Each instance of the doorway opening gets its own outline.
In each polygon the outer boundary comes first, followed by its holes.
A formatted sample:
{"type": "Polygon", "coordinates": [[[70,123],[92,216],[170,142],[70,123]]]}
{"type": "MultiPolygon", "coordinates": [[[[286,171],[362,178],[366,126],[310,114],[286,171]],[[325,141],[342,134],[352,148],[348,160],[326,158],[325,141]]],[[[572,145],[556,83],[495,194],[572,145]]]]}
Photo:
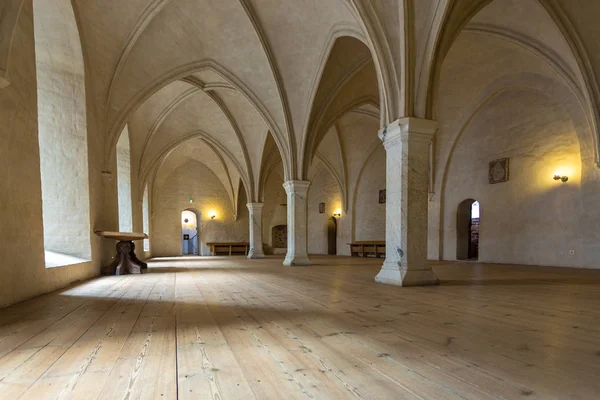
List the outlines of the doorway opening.
{"type": "Polygon", "coordinates": [[[182,231],[181,235],[182,247],[182,255],[194,255],[196,256],[200,255],[199,246],[199,231],[198,227],[199,225],[200,215],[194,211],[190,210],[184,210],[181,215],[182,231]]]}
{"type": "Polygon", "coordinates": [[[478,201],[473,199],[467,199],[460,203],[457,214],[457,260],[479,260],[480,224],[480,205],[478,201]]]}
{"type": "Polygon", "coordinates": [[[328,221],[328,255],[337,255],[337,221],[335,217],[331,217],[328,221]]]}

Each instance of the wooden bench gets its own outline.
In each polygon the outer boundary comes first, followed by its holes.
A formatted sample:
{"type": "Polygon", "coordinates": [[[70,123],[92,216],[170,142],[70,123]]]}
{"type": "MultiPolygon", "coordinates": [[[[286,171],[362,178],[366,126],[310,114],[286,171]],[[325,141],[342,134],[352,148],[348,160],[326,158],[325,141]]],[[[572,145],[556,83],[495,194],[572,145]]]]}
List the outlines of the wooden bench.
{"type": "Polygon", "coordinates": [[[377,258],[380,257],[385,257],[386,253],[386,246],[385,241],[358,241],[347,244],[350,246],[351,254],[354,257],[362,256],[363,257],[367,257],[371,255],[377,258]]]}
{"type": "Polygon", "coordinates": [[[206,244],[210,247],[211,255],[215,256],[222,255],[226,256],[239,255],[247,255],[249,250],[249,243],[245,242],[215,242],[206,244]]]}

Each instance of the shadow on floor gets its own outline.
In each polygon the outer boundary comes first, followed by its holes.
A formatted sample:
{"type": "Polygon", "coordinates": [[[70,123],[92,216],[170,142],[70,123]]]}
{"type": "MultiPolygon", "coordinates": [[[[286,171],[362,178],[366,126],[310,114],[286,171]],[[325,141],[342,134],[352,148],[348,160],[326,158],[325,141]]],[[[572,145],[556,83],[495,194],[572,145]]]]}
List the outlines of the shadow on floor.
{"type": "Polygon", "coordinates": [[[550,285],[596,285],[600,286],[600,280],[576,278],[542,278],[525,277],[518,279],[495,279],[473,280],[448,280],[440,279],[440,285],[447,286],[527,286],[550,285]]]}

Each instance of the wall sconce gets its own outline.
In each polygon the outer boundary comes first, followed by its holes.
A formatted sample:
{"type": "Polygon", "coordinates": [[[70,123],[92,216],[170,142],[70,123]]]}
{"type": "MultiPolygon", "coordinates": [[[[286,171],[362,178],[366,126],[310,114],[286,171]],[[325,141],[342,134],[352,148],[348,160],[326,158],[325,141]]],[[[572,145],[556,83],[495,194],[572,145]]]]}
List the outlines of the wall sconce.
{"type": "Polygon", "coordinates": [[[565,183],[569,180],[568,176],[562,176],[558,174],[556,174],[553,179],[557,181],[560,180],[564,183],[565,183]]]}
{"type": "Polygon", "coordinates": [[[341,210],[336,210],[333,215],[335,217],[340,218],[342,214],[341,215],[341,210]]]}
{"type": "Polygon", "coordinates": [[[214,213],[212,213],[210,217],[212,221],[213,220],[216,218],[216,214],[214,213]]]}

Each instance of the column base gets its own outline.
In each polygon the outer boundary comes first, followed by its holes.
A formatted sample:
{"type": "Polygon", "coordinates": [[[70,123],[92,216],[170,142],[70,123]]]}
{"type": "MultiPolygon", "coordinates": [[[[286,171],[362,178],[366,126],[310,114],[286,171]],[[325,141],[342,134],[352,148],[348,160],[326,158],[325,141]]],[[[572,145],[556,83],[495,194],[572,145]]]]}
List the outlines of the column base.
{"type": "Polygon", "coordinates": [[[420,268],[416,269],[403,267],[399,267],[397,263],[385,261],[381,270],[375,278],[375,282],[379,283],[397,286],[402,286],[406,287],[411,286],[428,286],[439,285],[439,280],[430,267],[420,268]]]}
{"type": "Polygon", "coordinates": [[[312,263],[307,256],[302,256],[292,255],[288,254],[285,259],[283,263],[284,266],[289,266],[293,267],[300,266],[312,266],[312,263]]]}
{"type": "Polygon", "coordinates": [[[253,251],[251,250],[248,254],[247,258],[250,259],[263,259],[265,258],[265,254],[261,252],[253,251]]]}

